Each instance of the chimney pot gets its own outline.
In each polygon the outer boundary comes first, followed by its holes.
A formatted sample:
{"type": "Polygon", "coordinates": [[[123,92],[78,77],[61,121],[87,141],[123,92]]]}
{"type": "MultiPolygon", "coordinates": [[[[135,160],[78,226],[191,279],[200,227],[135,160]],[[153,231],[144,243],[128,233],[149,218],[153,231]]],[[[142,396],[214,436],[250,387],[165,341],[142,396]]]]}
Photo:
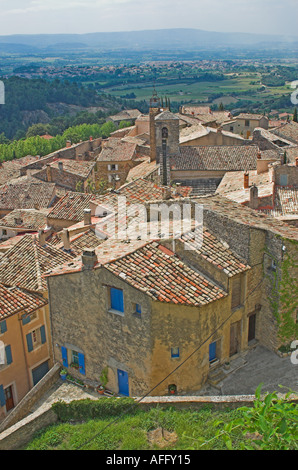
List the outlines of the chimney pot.
{"type": "Polygon", "coordinates": [[[63,162],[59,161],[58,163],[58,167],[60,171],[63,171],[63,162]]]}
{"type": "Polygon", "coordinates": [[[91,209],[84,209],[84,225],[91,225],[91,209]]]}
{"type": "Polygon", "coordinates": [[[67,148],[70,148],[71,146],[71,141],[69,140],[67,140],[66,145],[67,148]]]}
{"type": "Polygon", "coordinates": [[[295,162],[296,167],[298,167],[298,157],[296,157],[295,162]]]}
{"type": "Polygon", "coordinates": [[[250,173],[246,172],[244,174],[244,189],[248,189],[249,187],[249,174],[250,173]]]}
{"type": "Polygon", "coordinates": [[[82,259],[83,269],[93,269],[94,266],[97,262],[97,256],[94,248],[85,248],[83,251],[82,255],[82,259]]]}
{"type": "Polygon", "coordinates": [[[70,241],[69,230],[64,228],[62,234],[63,246],[65,251],[69,252],[71,250],[70,241]]]}

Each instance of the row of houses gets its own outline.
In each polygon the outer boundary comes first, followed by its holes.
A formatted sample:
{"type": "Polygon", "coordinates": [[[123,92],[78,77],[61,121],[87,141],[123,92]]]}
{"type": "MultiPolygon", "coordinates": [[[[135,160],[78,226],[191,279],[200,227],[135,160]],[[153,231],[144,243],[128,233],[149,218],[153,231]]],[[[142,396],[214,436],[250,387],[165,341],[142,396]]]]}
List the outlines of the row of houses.
{"type": "MultiPolygon", "coordinates": [[[[295,200],[298,167],[294,156],[298,141],[293,128],[290,133],[287,123],[275,133],[259,127],[247,138],[225,131],[222,126],[228,116],[216,116],[216,121],[199,121],[194,111],[180,110],[180,116],[160,108],[157,97],[153,96],[149,116],[138,115],[132,127],[118,130],[105,141],[91,141],[68,147],[58,154],[19,162],[0,189],[0,339],[2,363],[0,367],[0,419],[4,419],[14,407],[57,362],[72,375],[96,390],[101,384],[102,371],[107,371],[108,381],[105,386],[115,395],[138,396],[143,394],[164,395],[173,390],[180,395],[199,392],[224,363],[258,342],[275,352],[290,340],[282,335],[283,322],[287,321],[291,339],[296,333],[295,288],[286,290],[291,306],[290,318],[284,314],[284,298],[276,296],[276,278],[280,287],[289,278],[297,281],[297,206],[295,200]],[[184,210],[187,215],[186,227],[180,222],[184,210]],[[200,126],[207,130],[200,136],[195,134],[200,126]],[[101,185],[103,180],[111,189],[103,191],[101,185]],[[186,129],[191,139],[185,141],[186,129]],[[211,122],[217,127],[205,126],[211,122]]],[[[9,169],[3,164],[1,172],[9,169]]]]}

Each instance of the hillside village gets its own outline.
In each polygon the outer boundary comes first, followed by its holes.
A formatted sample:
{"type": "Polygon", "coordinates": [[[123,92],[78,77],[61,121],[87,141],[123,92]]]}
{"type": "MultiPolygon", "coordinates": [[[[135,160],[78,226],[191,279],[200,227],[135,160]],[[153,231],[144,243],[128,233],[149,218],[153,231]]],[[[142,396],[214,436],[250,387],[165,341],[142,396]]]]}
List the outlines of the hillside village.
{"type": "Polygon", "coordinates": [[[150,101],[149,114],[143,114],[136,109],[126,110],[108,119],[117,124],[126,120],[131,126],[115,130],[108,139],[94,138],[75,144],[69,141],[65,147],[45,157],[31,156],[0,163],[0,340],[4,361],[0,367],[0,419],[3,423],[28,394],[59,365],[75,380],[87,388],[118,396],[143,396],[151,390],[154,396],[198,394],[207,383],[215,385],[223,367],[239,354],[259,344],[278,355],[287,350],[297,334],[298,158],[298,123],[288,119],[271,120],[264,115],[242,114],[235,116],[226,111],[215,111],[203,106],[181,106],[177,114],[163,106],[155,90],[150,101]],[[185,210],[188,216],[185,226],[180,222],[185,210]],[[142,217],[135,219],[136,207],[142,217]]]}

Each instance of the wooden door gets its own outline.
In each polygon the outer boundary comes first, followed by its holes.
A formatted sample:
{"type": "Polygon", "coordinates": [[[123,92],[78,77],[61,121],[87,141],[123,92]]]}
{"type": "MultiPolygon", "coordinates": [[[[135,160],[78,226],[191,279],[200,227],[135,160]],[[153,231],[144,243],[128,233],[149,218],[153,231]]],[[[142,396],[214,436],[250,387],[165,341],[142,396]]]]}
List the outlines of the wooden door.
{"type": "Polygon", "coordinates": [[[6,410],[9,411],[13,408],[14,408],[14,403],[12,390],[12,386],[10,386],[5,389],[5,396],[6,406],[6,410]]]}
{"type": "Polygon", "coordinates": [[[235,354],[239,351],[239,346],[240,340],[239,335],[240,337],[240,322],[236,322],[232,324],[230,328],[230,356],[234,355],[235,354]]]}

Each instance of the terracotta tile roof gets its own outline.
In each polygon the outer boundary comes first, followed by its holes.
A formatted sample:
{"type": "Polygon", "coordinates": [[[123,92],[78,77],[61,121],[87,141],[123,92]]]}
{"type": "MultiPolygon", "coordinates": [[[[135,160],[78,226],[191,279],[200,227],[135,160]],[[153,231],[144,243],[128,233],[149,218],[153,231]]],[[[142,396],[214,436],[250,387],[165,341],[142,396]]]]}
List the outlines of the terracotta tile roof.
{"type": "Polygon", "coordinates": [[[29,177],[21,178],[7,183],[0,187],[0,209],[33,209],[37,207],[40,208],[48,208],[55,199],[56,195],[55,187],[55,183],[49,183],[37,180],[37,179],[29,177]]]}
{"type": "Polygon", "coordinates": [[[46,290],[47,286],[43,275],[48,269],[56,267],[64,262],[71,261],[72,257],[66,253],[53,247],[48,246],[42,247],[31,235],[26,235],[20,239],[20,241],[4,254],[0,259],[0,281],[7,286],[16,286],[33,291],[41,291],[46,290]]]}
{"type": "Polygon", "coordinates": [[[22,209],[24,210],[15,209],[4,217],[0,219],[0,226],[10,228],[22,230],[38,231],[46,226],[48,209],[38,211],[33,209],[22,209]]]}
{"type": "Polygon", "coordinates": [[[124,110],[115,115],[109,116],[109,118],[115,121],[123,120],[134,119],[138,118],[141,114],[141,112],[137,109],[132,109],[128,110],[124,110]]]}
{"type": "Polygon", "coordinates": [[[180,258],[161,244],[157,242],[152,242],[127,255],[105,265],[105,268],[134,287],[144,292],[154,299],[163,302],[201,306],[224,297],[228,294],[225,291],[209,280],[206,279],[201,273],[185,264],[180,258]]]}
{"type": "Polygon", "coordinates": [[[63,170],[61,171],[81,177],[86,180],[95,166],[96,163],[93,161],[80,161],[68,159],[58,159],[51,163],[50,165],[52,168],[59,169],[59,164],[63,164],[63,170]]]}
{"type": "Polygon", "coordinates": [[[31,155],[18,159],[11,160],[6,162],[0,163],[0,185],[7,183],[10,179],[16,178],[20,176],[20,172],[22,168],[23,167],[38,160],[39,160],[39,156],[29,156],[31,155]]]}
{"type": "Polygon", "coordinates": [[[256,163],[257,159],[258,147],[253,145],[249,146],[239,145],[241,146],[202,146],[198,147],[190,146],[184,146],[180,147],[180,154],[175,156],[171,157],[170,162],[171,170],[205,170],[209,171],[217,170],[226,171],[249,170],[256,169],[256,163]]]}
{"type": "MultiPolygon", "coordinates": [[[[249,201],[250,197],[250,188],[244,188],[244,171],[239,171],[237,172],[227,172],[224,176],[222,180],[217,188],[216,193],[223,195],[228,198],[241,203],[249,201]]],[[[271,177],[269,172],[265,172],[258,174],[256,170],[248,171],[249,182],[249,186],[252,186],[254,184],[258,187],[259,193],[259,197],[263,197],[273,195],[274,187],[274,182],[271,181],[271,177]]]]}
{"type": "Polygon", "coordinates": [[[298,215],[298,185],[296,186],[276,186],[275,188],[274,209],[282,215],[293,214],[298,215]]]}
{"type": "Polygon", "coordinates": [[[146,177],[149,174],[155,171],[158,167],[155,161],[150,162],[150,158],[148,157],[147,157],[139,164],[130,170],[127,176],[127,181],[130,182],[140,178],[146,177]]]}
{"type": "Polygon", "coordinates": [[[259,120],[265,117],[267,119],[268,119],[267,117],[261,114],[254,114],[246,113],[242,113],[237,116],[234,117],[234,119],[238,119],[259,120]]]}
{"type": "MultiPolygon", "coordinates": [[[[94,248],[101,244],[103,240],[97,237],[93,229],[89,229],[81,233],[72,236],[70,235],[70,239],[71,255],[76,257],[82,254],[84,248],[94,248]]],[[[46,244],[54,246],[61,249],[64,245],[63,246],[62,232],[53,234],[48,240],[47,238],[46,244]]]]}
{"type": "Polygon", "coordinates": [[[5,287],[4,285],[0,283],[0,320],[3,320],[15,314],[20,312],[24,312],[24,314],[29,314],[40,308],[44,306],[48,303],[44,298],[35,294],[27,292],[25,290],[14,287],[10,288],[5,287]]]}
{"type": "Polygon", "coordinates": [[[292,141],[290,142],[298,143],[298,123],[294,122],[295,121],[290,121],[285,124],[277,129],[270,132],[274,133],[277,136],[279,136],[283,138],[292,141]]]}
{"type": "Polygon", "coordinates": [[[48,220],[52,219],[69,220],[76,222],[83,220],[84,216],[84,209],[89,209],[89,205],[90,201],[94,200],[94,196],[92,194],[73,192],[67,192],[50,211],[48,215],[48,220]]]}
{"type": "Polygon", "coordinates": [[[283,222],[267,215],[260,211],[255,210],[233,201],[219,195],[215,195],[210,197],[202,197],[197,199],[198,203],[204,205],[204,211],[207,210],[213,212],[219,213],[221,217],[225,217],[232,220],[240,224],[246,225],[264,230],[267,230],[286,238],[294,240],[298,240],[298,228],[290,226],[283,222]]]}
{"type": "Polygon", "coordinates": [[[115,162],[133,160],[136,155],[136,150],[137,144],[123,141],[123,140],[113,138],[110,139],[104,144],[101,152],[97,158],[97,162],[115,162]]]}
{"type": "Polygon", "coordinates": [[[209,229],[205,228],[203,230],[203,238],[201,238],[200,233],[196,233],[196,229],[182,235],[181,239],[185,244],[187,249],[194,250],[207,261],[215,266],[224,272],[230,277],[247,270],[251,268],[244,259],[242,259],[231,250],[227,243],[220,240],[214,235],[213,235],[209,229]]]}

